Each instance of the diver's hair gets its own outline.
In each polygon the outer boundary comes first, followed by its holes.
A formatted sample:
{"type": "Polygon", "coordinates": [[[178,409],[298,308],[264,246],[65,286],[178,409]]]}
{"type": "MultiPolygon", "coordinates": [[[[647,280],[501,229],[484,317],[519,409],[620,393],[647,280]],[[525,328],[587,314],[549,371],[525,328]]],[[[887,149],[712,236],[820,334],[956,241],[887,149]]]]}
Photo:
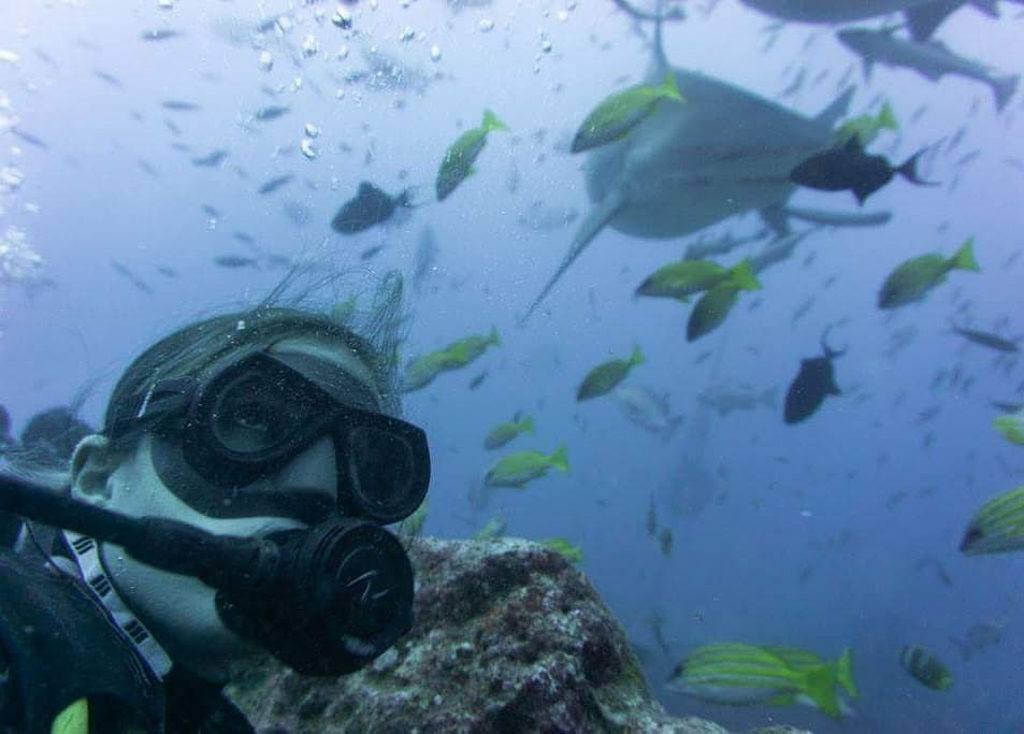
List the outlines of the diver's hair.
{"type": "Polygon", "coordinates": [[[293,308],[274,306],[260,306],[255,309],[215,316],[188,325],[156,342],[131,363],[114,387],[104,418],[105,431],[137,405],[137,398],[159,380],[196,376],[211,364],[234,351],[268,346],[285,338],[304,337],[321,342],[336,343],[341,348],[350,350],[369,370],[374,379],[374,386],[382,401],[381,411],[393,415],[399,411],[396,370],[390,354],[382,351],[369,341],[327,315],[293,308]]]}

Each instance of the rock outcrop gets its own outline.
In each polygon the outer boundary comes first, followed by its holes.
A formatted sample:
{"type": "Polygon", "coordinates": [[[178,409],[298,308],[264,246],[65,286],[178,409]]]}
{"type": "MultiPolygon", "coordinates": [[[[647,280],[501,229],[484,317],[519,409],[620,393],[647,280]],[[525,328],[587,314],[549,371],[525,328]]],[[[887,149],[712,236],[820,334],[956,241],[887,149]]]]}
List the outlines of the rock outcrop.
{"type": "Polygon", "coordinates": [[[262,734],[337,734],[353,732],[373,734],[523,732],[655,732],[667,734],[728,734],[724,728],[702,719],[671,717],[652,698],[622,629],[583,574],[557,553],[525,540],[462,541],[415,539],[409,553],[417,573],[414,629],[364,671],[335,680],[302,677],[269,659],[249,669],[228,691],[262,734]]]}

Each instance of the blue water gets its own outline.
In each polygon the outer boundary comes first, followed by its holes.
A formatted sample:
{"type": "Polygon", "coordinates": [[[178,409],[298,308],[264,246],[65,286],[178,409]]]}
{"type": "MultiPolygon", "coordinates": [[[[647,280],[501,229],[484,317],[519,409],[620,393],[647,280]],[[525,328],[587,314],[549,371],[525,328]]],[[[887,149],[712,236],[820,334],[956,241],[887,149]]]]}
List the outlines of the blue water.
{"type": "MultiPolygon", "coordinates": [[[[19,128],[47,144],[45,149],[0,131],[0,165],[19,168],[25,181],[1,199],[0,232],[16,225],[44,261],[32,284],[0,281],[0,376],[16,432],[35,411],[66,402],[89,386],[82,416],[98,424],[108,392],[123,367],[153,340],[198,317],[256,303],[284,277],[281,269],[218,269],[215,256],[254,254],[230,233],[249,232],[263,252],[307,258],[350,275],[314,300],[329,307],[394,267],[411,276],[420,232],[429,224],[439,241],[438,267],[408,304],[413,316],[403,354],[410,357],[496,325],[504,343],[465,371],[447,374],[405,399],[405,414],[428,430],[434,463],[427,533],[466,538],[496,514],[507,518],[509,534],[535,538],[563,536],[584,548],[584,569],[644,654],[652,691],[674,713],[702,715],[736,730],[773,720],[829,732],[1022,732],[1024,555],[965,558],[956,549],[971,512],[985,499],[1022,482],[1024,457],[991,429],[992,399],[1021,401],[1022,367],[994,365],[994,354],[948,333],[953,316],[989,330],[1004,316],[1006,337],[1022,334],[1021,262],[1006,263],[1020,250],[1024,173],[1006,161],[1024,158],[1020,94],[997,116],[987,87],[958,77],[932,83],[908,71],[876,68],[869,82],[827,26],[786,25],[769,52],[761,52],[771,20],[731,0],[691,4],[688,20],[665,26],[665,48],[672,64],[703,72],[773,99],[806,67],[806,84],[783,105],[814,116],[838,94],[837,80],[854,63],[854,115],[881,92],[891,101],[903,131],[876,146],[896,162],[967,127],[957,149],[937,155],[927,174],[942,186],[920,189],[898,179],[872,197],[866,209],[893,211],[892,223],[879,228],[818,231],[763,277],[764,291],[745,295],[721,328],[693,344],[685,342],[686,306],[631,297],[639,280],[684,252],[686,240],[644,240],[606,229],[523,328],[516,322],[563,257],[576,225],[538,233],[516,222],[532,202],[588,211],[580,158],[567,155],[567,143],[582,117],[602,97],[645,76],[651,27],[638,28],[610,2],[510,2],[451,11],[439,0],[350,6],[359,35],[330,24],[335,5],[180,1],[170,11],[146,2],[6,3],[0,45],[21,58],[0,64],[0,84],[19,128]],[[830,658],[851,645],[862,692],[853,716],[838,723],[806,708],[732,708],[702,704],[662,689],[669,670],[692,647],[719,640],[804,646],[830,658]],[[508,123],[512,133],[494,133],[471,178],[445,202],[417,208],[407,221],[346,238],[331,232],[329,220],[364,178],[393,193],[414,184],[427,202],[444,148],[487,107],[508,123]],[[849,352],[834,364],[842,394],[801,425],[784,426],[780,405],[718,416],[696,400],[710,386],[786,389],[802,358],[818,355],[822,330],[837,323],[829,338],[849,352]],[[496,496],[483,511],[467,499],[495,457],[481,447],[487,430],[519,409],[535,415],[538,431],[513,446],[549,451],[566,442],[572,470],[496,496]],[[667,442],[628,423],[610,397],[577,405],[575,390],[589,369],[640,344],[648,359],[628,379],[668,394],[684,426],[667,442]],[[973,234],[982,275],[956,272],[923,302],[888,315],[874,307],[878,287],[897,263],[930,250],[948,253],[973,234]],[[362,48],[375,44],[428,78],[424,91],[371,89],[344,76],[363,67],[362,48]],[[899,668],[901,647],[923,644],[949,664],[957,681],[949,693],[928,691],[899,668]],[[964,661],[949,640],[986,621],[1006,624],[1000,643],[964,661]],[[668,558],[644,531],[650,498],[676,541],[668,558]],[[969,390],[930,387],[939,369],[974,379],[969,390]],[[257,23],[284,12],[295,27],[253,36],[257,23]],[[298,151],[307,122],[320,129],[313,161],[298,151]],[[276,103],[292,109],[274,122],[250,121],[256,110],[276,103]],[[287,173],[296,179],[272,195],[256,195],[262,182],[287,173]],[[222,148],[230,153],[219,168],[196,167],[190,161],[222,148]],[[174,28],[185,35],[156,43],[139,40],[152,28],[174,28]],[[893,333],[912,326],[916,338],[887,357],[893,333]],[[938,558],[953,584],[915,563],[938,558]],[[111,266],[115,260],[152,290],[143,292],[111,266]],[[318,53],[304,58],[299,48],[308,33],[319,41],[318,53]],[[197,111],[165,111],[168,98],[196,103],[197,111]],[[663,619],[664,654],[652,633],[651,614],[663,619]],[[273,70],[260,70],[260,50],[273,54],[273,70]],[[814,305],[794,323],[792,314],[812,295],[814,305]],[[472,392],[467,382],[485,368],[487,379],[472,392]],[[975,149],[981,155],[959,169],[955,161],[975,149]],[[506,184],[513,167],[521,179],[515,194],[506,184]],[[364,262],[359,253],[379,244],[382,253],[364,262]],[[285,207],[309,214],[300,227],[285,207]],[[97,77],[96,70],[118,78],[121,89],[97,77]],[[935,405],[939,414],[922,424],[918,416],[935,405]]],[[[1006,73],[1024,71],[1020,8],[1004,2],[1000,20],[962,9],[937,34],[957,52],[1006,73]]],[[[793,204],[855,211],[852,195],[799,191],[793,204]]],[[[715,227],[742,235],[761,228],[750,213],[715,227]]],[[[752,244],[725,259],[756,252],[752,244]]]]}

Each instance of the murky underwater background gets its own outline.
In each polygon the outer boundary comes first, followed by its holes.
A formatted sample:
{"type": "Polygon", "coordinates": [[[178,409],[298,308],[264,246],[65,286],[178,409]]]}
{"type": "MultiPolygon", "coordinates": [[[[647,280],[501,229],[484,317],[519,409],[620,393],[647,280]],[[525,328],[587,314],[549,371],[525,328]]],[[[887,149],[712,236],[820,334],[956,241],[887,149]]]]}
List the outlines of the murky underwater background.
{"type": "MultiPolygon", "coordinates": [[[[700,71],[812,117],[853,84],[849,116],[877,110],[884,95],[901,125],[872,148],[898,163],[927,145],[922,175],[940,186],[918,188],[898,179],[871,197],[862,211],[891,211],[891,222],[874,228],[818,228],[762,277],[763,291],[744,294],[719,330],[687,343],[687,305],[633,297],[638,283],[697,239],[759,234],[764,224],[752,210],[685,238],[650,239],[604,229],[524,326],[520,319],[564,255],[590,207],[580,156],[568,152],[579,122],[603,96],[646,79],[653,25],[635,22],[610,0],[309,3],[176,0],[7,1],[0,34],[0,230],[8,260],[0,279],[0,397],[18,430],[34,412],[87,393],[80,414],[95,425],[119,370],[152,340],[204,314],[257,303],[300,260],[350,273],[318,300],[340,303],[394,267],[405,273],[411,317],[403,360],[496,326],[502,342],[466,369],[447,373],[404,399],[406,415],[427,429],[435,462],[426,533],[468,538],[495,517],[506,521],[508,535],[565,538],[583,548],[583,567],[633,639],[657,696],[673,713],[702,715],[735,729],[775,720],[825,732],[1024,732],[1024,554],[965,557],[957,549],[969,517],[985,499],[1022,483],[1024,455],[992,429],[993,401],[1024,401],[1024,372],[1017,358],[968,343],[949,331],[951,321],[1015,338],[1023,334],[1024,142],[1020,93],[997,115],[987,86],[955,76],[933,83],[909,70],[877,67],[866,81],[858,58],[836,41],[833,26],[780,23],[734,0],[683,2],[687,19],[665,23],[664,49],[673,66],[700,71]],[[807,647],[830,659],[852,646],[861,693],[851,717],[837,722],[812,709],[706,705],[661,687],[669,672],[691,648],[718,640],[807,647]],[[572,471],[479,499],[481,479],[499,454],[483,449],[486,432],[518,411],[534,416],[536,432],[507,447],[551,451],[564,442],[572,471]],[[629,422],[612,395],[577,404],[576,387],[591,368],[639,345],[646,357],[627,382],[665,395],[681,426],[668,437],[629,422]],[[876,308],[877,288],[897,264],[926,251],[949,253],[972,235],[981,274],[955,272],[923,302],[889,313],[876,308]],[[849,349],[835,364],[839,394],[803,424],[784,425],[781,401],[803,358],[816,356],[828,326],[830,344],[849,349]],[[331,218],[365,179],[392,193],[413,185],[420,205],[400,220],[348,237],[331,230],[331,218]],[[492,133],[473,176],[441,204],[433,201],[434,178],[445,148],[487,108],[511,129],[492,133]],[[950,666],[956,683],[948,693],[925,689],[899,666],[900,649],[915,643],[929,648],[950,666]],[[998,630],[980,650],[964,644],[973,630],[998,630]],[[331,21],[339,7],[352,18],[350,29],[331,21]],[[658,530],[652,538],[645,527],[652,506],[658,530]],[[745,405],[726,412],[720,403],[730,397],[745,405]]],[[[1024,71],[1022,6],[1003,1],[998,19],[964,7],[935,34],[958,53],[1009,74],[1024,71]]],[[[800,189],[792,205],[857,212],[853,195],[800,189]]],[[[729,265],[764,248],[767,238],[721,257],[729,265]]],[[[900,20],[894,16],[861,22],[872,29],[900,20]]]]}

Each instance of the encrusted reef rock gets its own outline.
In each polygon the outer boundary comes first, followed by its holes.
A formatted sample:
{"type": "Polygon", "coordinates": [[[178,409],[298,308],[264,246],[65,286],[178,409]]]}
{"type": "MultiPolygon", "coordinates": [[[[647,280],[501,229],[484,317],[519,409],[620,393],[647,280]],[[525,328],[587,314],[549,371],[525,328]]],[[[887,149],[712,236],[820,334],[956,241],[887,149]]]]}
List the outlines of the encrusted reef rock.
{"type": "Polygon", "coordinates": [[[621,628],[584,575],[557,553],[525,540],[459,541],[416,539],[409,551],[416,573],[415,626],[407,636],[363,671],[335,680],[302,677],[268,659],[245,673],[228,691],[261,733],[373,734],[605,732],[650,732],[682,734],[729,734],[718,725],[696,718],[681,719],[669,716],[649,694],[643,675],[621,628]]]}

